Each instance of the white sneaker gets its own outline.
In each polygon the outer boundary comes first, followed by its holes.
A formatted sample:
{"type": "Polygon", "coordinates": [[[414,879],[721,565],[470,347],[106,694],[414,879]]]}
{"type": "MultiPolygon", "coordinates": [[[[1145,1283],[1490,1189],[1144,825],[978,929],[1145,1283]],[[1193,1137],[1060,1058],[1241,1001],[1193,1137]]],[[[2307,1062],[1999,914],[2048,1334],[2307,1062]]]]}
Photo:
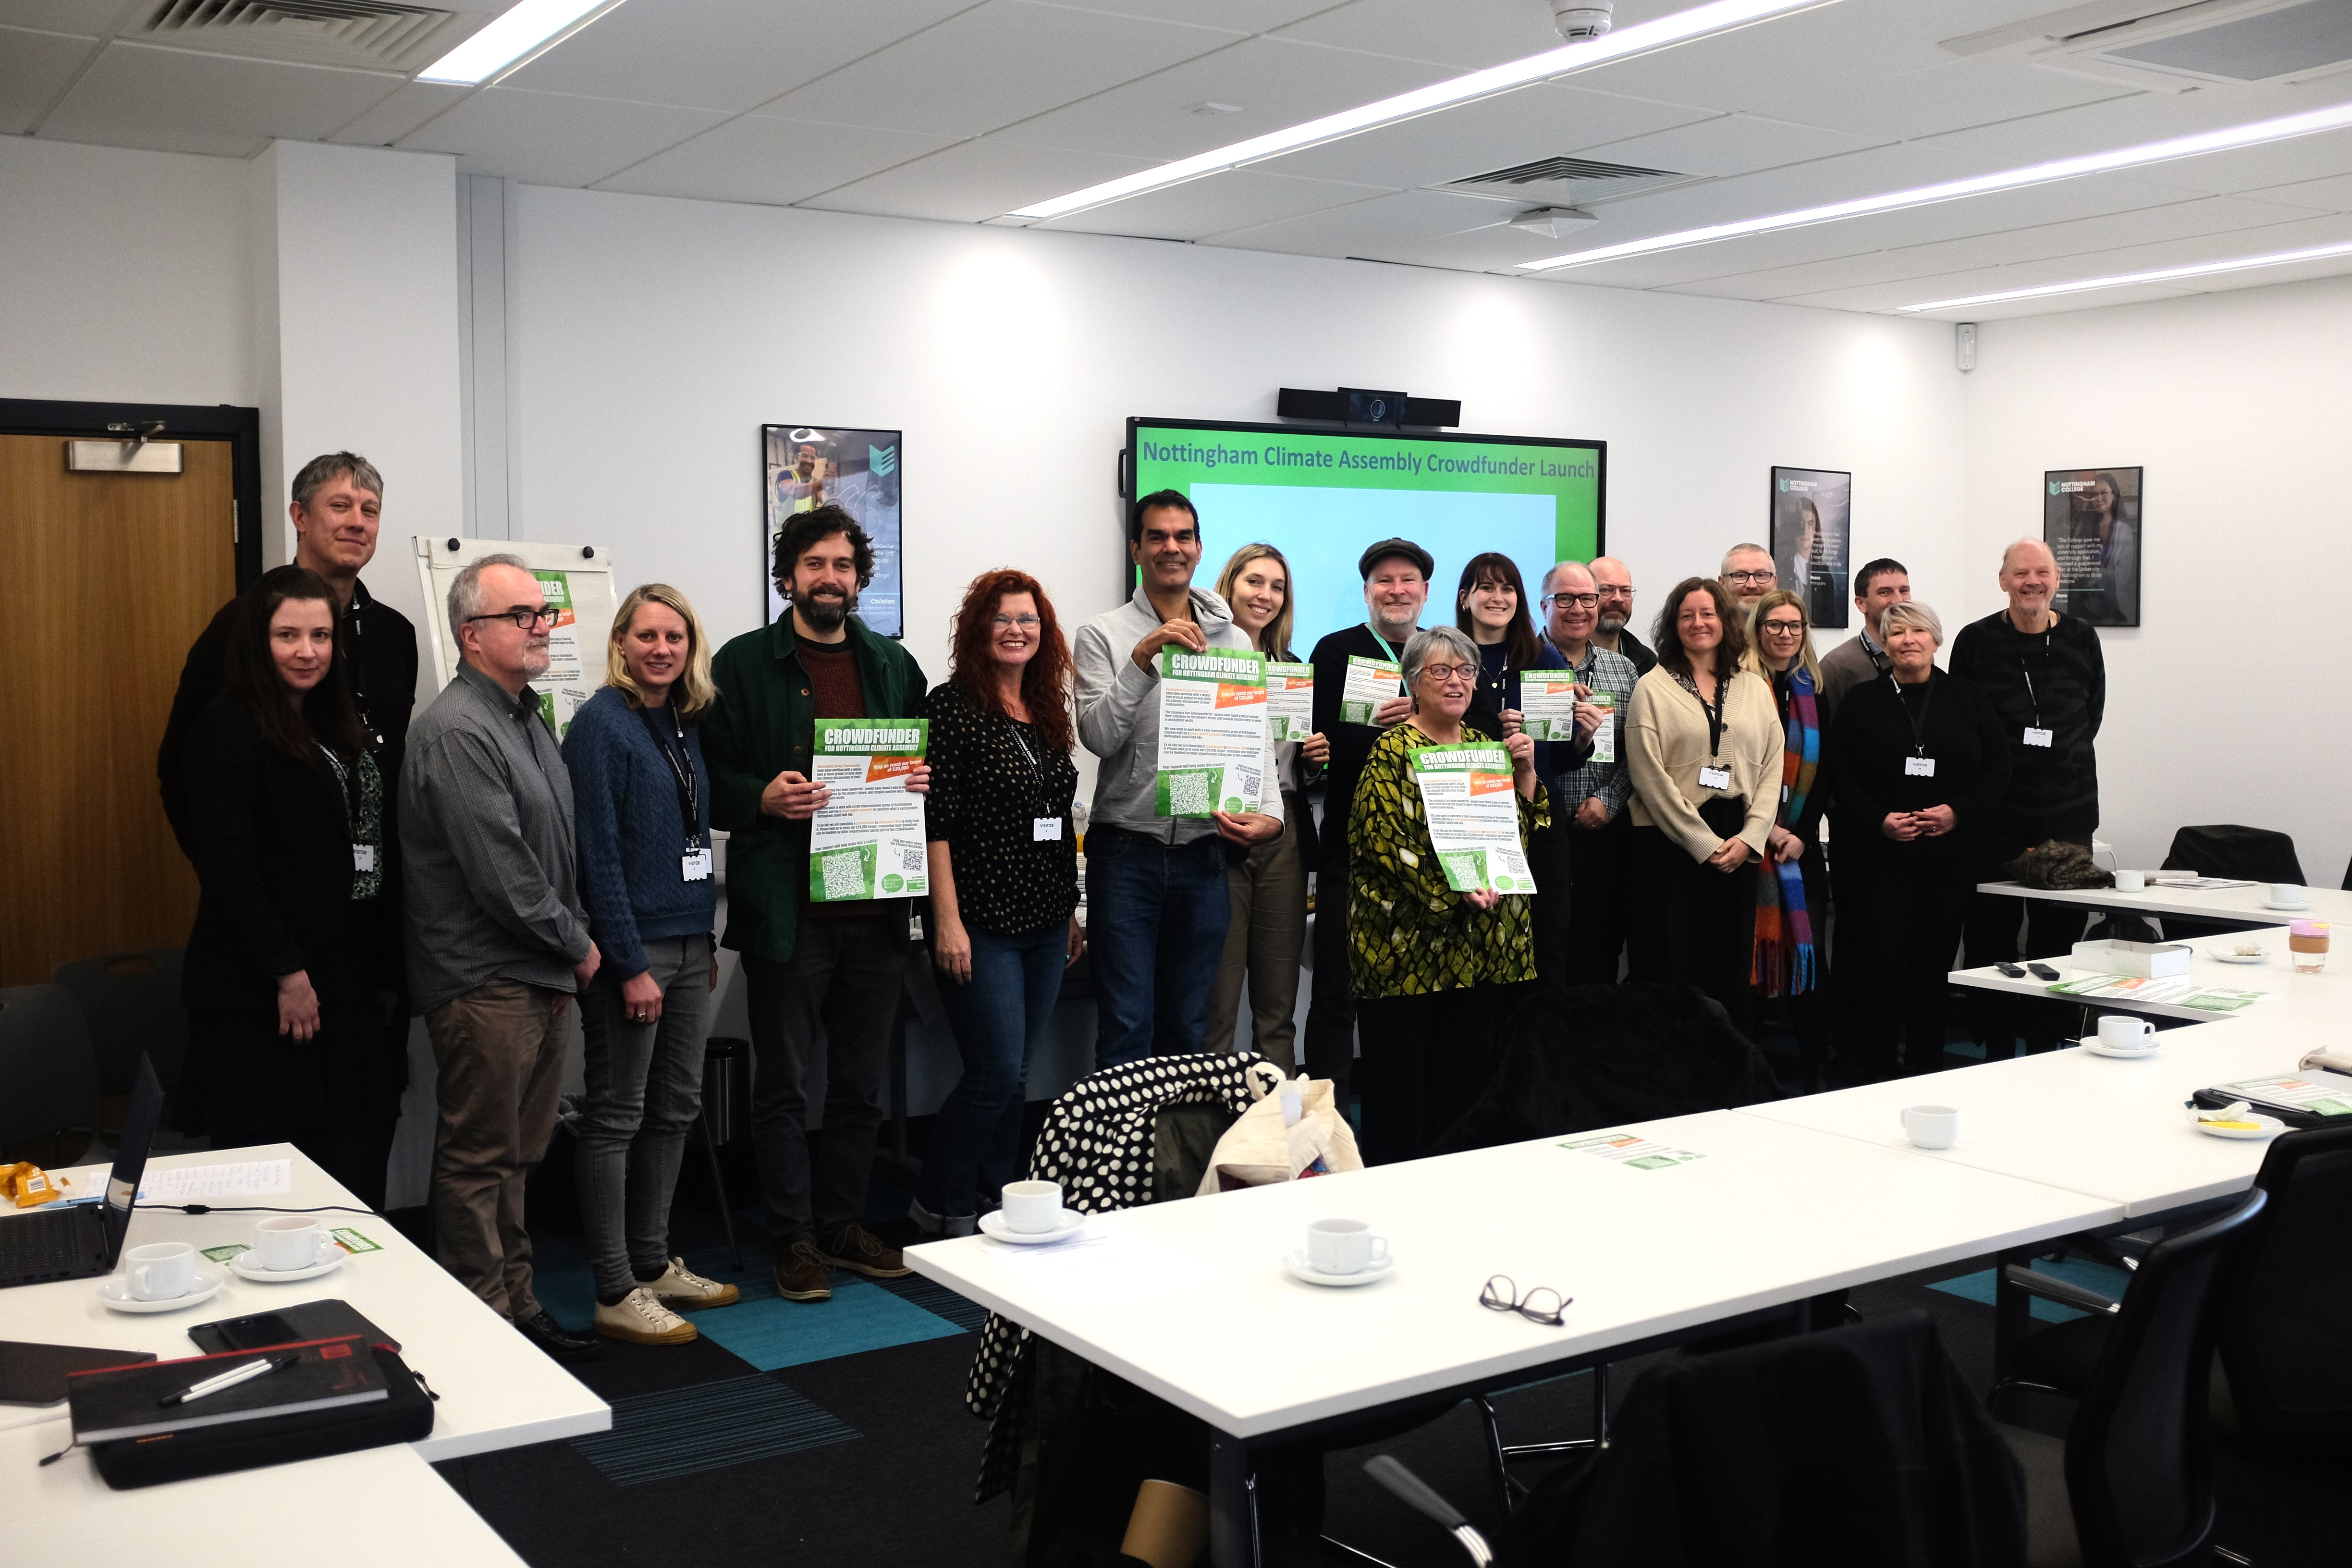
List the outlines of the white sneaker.
{"type": "Polygon", "coordinates": [[[698,1339],[698,1330],[650,1295],[648,1289],[642,1286],[632,1290],[621,1302],[609,1306],[600,1303],[595,1307],[593,1330],[596,1335],[645,1344],[678,1344],[698,1339]]]}
{"type": "Polygon", "coordinates": [[[656,1279],[642,1282],[638,1289],[668,1309],[682,1310],[733,1304],[740,1298],[736,1285],[716,1282],[695,1274],[685,1266],[681,1258],[671,1257],[666,1272],[656,1279]]]}

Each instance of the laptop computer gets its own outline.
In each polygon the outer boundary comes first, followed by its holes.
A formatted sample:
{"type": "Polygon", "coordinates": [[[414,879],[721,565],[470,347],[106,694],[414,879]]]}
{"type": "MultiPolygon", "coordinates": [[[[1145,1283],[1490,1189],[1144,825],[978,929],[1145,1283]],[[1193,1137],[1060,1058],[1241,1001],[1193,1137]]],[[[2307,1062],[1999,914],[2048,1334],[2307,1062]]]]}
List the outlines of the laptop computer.
{"type": "Polygon", "coordinates": [[[102,1276],[112,1272],[121,1253],[162,1110],[163,1094],[151,1061],[142,1053],[122,1135],[104,1192],[91,1198],[54,1203],[29,1213],[0,1215],[0,1288],[102,1276]]]}

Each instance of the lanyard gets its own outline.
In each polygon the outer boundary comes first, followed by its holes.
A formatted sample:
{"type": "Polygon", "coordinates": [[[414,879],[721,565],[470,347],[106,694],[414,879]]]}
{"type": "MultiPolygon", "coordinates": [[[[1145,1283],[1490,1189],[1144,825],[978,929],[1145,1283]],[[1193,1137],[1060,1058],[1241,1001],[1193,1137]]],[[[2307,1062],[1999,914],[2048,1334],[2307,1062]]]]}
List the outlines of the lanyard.
{"type": "Polygon", "coordinates": [[[1381,648],[1389,662],[1401,664],[1401,658],[1397,651],[1369,620],[1362,624],[1381,648]]]}
{"type": "Polygon", "coordinates": [[[351,775],[341,758],[322,742],[314,738],[313,744],[328,763],[338,785],[338,795],[346,817],[347,835],[356,841],[358,834],[356,791],[351,775]]]}
{"type": "MultiPolygon", "coordinates": [[[[2034,728],[2039,729],[2044,728],[2038,702],[2038,695],[2033,683],[2030,668],[2026,662],[2023,649],[2021,646],[2019,654],[2021,672],[2026,683],[2030,700],[2034,710],[2034,728]]],[[[2046,667],[2050,659],[2051,652],[2051,633],[2045,630],[2043,639],[2046,667]]]]}
{"type": "Polygon", "coordinates": [[[1692,694],[1699,703],[1708,721],[1710,742],[1709,762],[1718,761],[1720,738],[1724,728],[1729,680],[1718,671],[1716,678],[1717,701],[1710,707],[1705,698],[1698,695],[1695,672],[1692,679],[1692,694]]]}
{"type": "Polygon", "coordinates": [[[1019,749],[1029,767],[1033,784],[1033,817],[1043,816],[1045,804],[1045,784],[1042,762],[1032,748],[1021,724],[1006,714],[1005,719],[1019,749]]]}
{"type": "Polygon", "coordinates": [[[1890,671],[1888,679],[1895,692],[1897,703],[1909,722],[1915,742],[1915,754],[1925,757],[1924,731],[1936,688],[1932,668],[1919,708],[1915,715],[1906,699],[1903,686],[1890,671]]]}
{"type": "Polygon", "coordinates": [[[698,789],[697,776],[684,752],[685,731],[672,706],[665,705],[664,711],[670,717],[675,732],[676,751],[662,728],[656,725],[651,708],[639,708],[639,715],[677,783],[680,809],[687,844],[691,847],[698,847],[700,839],[698,789]]]}

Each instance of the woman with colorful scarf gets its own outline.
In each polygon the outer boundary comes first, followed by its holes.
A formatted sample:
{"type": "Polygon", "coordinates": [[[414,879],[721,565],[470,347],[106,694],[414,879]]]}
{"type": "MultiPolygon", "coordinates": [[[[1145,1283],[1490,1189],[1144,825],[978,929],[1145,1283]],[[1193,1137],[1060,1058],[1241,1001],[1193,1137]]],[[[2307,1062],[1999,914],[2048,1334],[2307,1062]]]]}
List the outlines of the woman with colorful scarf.
{"type": "Polygon", "coordinates": [[[1828,887],[1818,831],[1824,798],[1822,773],[1823,726],[1818,698],[1822,674],[1810,643],[1810,618],[1803,595],[1783,588],[1766,595],[1752,609],[1746,667],[1770,682],[1784,741],[1780,778],[1780,803],[1759,879],[1749,979],[1759,1001],[1785,996],[1792,1027],[1802,1049],[1810,1090],[1822,1089],[1829,1052],[1826,946],[1820,939],[1825,928],[1828,887]]]}

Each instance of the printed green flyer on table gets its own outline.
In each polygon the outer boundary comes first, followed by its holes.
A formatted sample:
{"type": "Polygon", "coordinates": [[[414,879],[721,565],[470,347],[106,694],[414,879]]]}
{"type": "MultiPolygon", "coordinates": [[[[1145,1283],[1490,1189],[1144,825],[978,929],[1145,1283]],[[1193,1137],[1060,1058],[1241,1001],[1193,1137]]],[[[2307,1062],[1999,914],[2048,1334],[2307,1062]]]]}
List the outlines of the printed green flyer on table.
{"type": "Polygon", "coordinates": [[[924,795],[905,787],[915,767],[925,760],[929,721],[919,719],[816,720],[811,780],[829,786],[828,803],[811,818],[808,890],[813,903],[925,895],[929,892],[924,795]]]}

